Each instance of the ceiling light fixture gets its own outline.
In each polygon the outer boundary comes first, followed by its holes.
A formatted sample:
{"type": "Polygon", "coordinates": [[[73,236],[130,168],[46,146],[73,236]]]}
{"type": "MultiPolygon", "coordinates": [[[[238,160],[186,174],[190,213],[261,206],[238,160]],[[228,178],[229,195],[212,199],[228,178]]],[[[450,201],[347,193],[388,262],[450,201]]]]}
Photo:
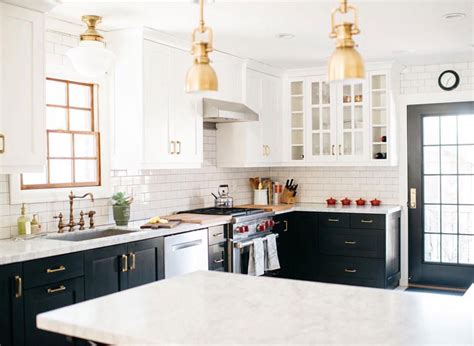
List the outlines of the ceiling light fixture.
{"type": "Polygon", "coordinates": [[[296,37],[294,36],[296,35],[289,33],[280,33],[276,35],[277,38],[283,40],[290,40],[296,37]]]}
{"type": "Polygon", "coordinates": [[[454,12],[456,13],[447,13],[443,15],[443,17],[445,20],[449,20],[462,19],[466,17],[466,14],[464,13],[458,13],[454,12]]]}
{"type": "Polygon", "coordinates": [[[365,78],[365,73],[364,62],[359,52],[355,49],[356,45],[352,38],[352,36],[360,33],[358,22],[358,13],[356,7],[347,4],[347,0],[340,0],[340,6],[333,10],[331,16],[331,28],[330,37],[336,39],[336,49],[330,58],[328,66],[329,72],[329,81],[357,80],[365,78]],[[335,23],[335,17],[337,13],[344,14],[348,13],[348,11],[352,11],[354,14],[354,23],[346,22],[338,24],[335,23]]]}
{"type": "Polygon", "coordinates": [[[96,25],[100,23],[102,19],[100,16],[90,15],[82,15],[82,21],[87,25],[87,29],[80,37],[80,42],[78,46],[67,51],[66,54],[70,60],[75,70],[82,75],[95,78],[102,76],[106,73],[112,64],[115,56],[112,52],[105,48],[105,44],[103,36],[96,30],[96,25]]]}
{"type": "Polygon", "coordinates": [[[218,90],[218,81],[216,73],[210,64],[210,60],[208,54],[213,51],[213,32],[211,28],[205,26],[204,17],[204,0],[199,0],[200,12],[200,17],[199,26],[193,31],[192,38],[192,53],[194,56],[193,66],[189,70],[186,77],[186,92],[191,93],[195,92],[216,91],[218,90]],[[207,41],[197,38],[198,33],[202,38],[207,33],[207,41]]]}

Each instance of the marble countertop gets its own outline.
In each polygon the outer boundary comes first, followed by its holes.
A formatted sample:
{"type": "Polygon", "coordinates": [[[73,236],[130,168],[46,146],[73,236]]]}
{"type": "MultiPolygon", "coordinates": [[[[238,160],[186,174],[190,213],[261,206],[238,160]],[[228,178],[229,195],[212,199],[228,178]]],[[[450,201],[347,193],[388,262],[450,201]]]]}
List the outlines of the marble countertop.
{"type": "MultiPolygon", "coordinates": [[[[131,230],[133,232],[125,234],[82,241],[68,241],[58,240],[47,238],[61,236],[56,233],[50,233],[37,238],[26,240],[16,240],[15,238],[4,240],[0,240],[0,265],[31,260],[36,259],[103,247],[164,236],[196,230],[223,224],[222,217],[219,222],[215,223],[197,224],[183,223],[171,229],[145,230],[140,229],[139,225],[146,222],[138,222],[130,227],[105,226],[97,227],[97,230],[110,228],[117,229],[131,230]]],[[[74,232],[90,232],[89,230],[79,231],[74,232]]]]}
{"type": "Polygon", "coordinates": [[[374,214],[382,214],[386,215],[398,212],[402,210],[400,205],[382,205],[375,207],[370,205],[362,206],[357,206],[353,204],[349,206],[342,206],[340,203],[334,206],[328,206],[327,204],[319,203],[296,203],[293,208],[290,208],[286,210],[275,212],[276,215],[282,214],[294,211],[319,212],[353,213],[374,214]]]}
{"type": "Polygon", "coordinates": [[[473,296],[467,293],[464,297],[359,287],[213,272],[197,272],[187,275],[154,283],[38,315],[37,324],[40,329],[108,344],[301,344],[443,344],[441,343],[474,345],[473,320],[473,296]]]}

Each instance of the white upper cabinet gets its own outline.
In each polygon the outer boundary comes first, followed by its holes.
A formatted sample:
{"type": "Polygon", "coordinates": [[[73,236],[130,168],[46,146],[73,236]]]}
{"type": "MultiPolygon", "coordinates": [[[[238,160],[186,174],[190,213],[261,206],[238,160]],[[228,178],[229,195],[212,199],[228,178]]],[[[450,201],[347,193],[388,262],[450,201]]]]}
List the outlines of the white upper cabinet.
{"type": "Polygon", "coordinates": [[[242,76],[243,60],[220,52],[215,51],[210,54],[211,64],[215,71],[218,77],[218,91],[207,95],[206,97],[234,102],[242,102],[243,98],[242,91],[242,76]]]}
{"type": "Polygon", "coordinates": [[[109,46],[115,53],[117,57],[114,74],[114,102],[112,168],[119,169],[195,168],[201,166],[203,155],[202,143],[203,129],[202,116],[200,110],[201,97],[185,93],[185,76],[192,63],[192,57],[188,51],[162,43],[150,33],[141,29],[132,29],[113,32],[108,36],[109,46]]]}
{"type": "Polygon", "coordinates": [[[243,103],[259,115],[259,120],[254,122],[225,123],[217,125],[217,164],[221,167],[250,167],[273,166],[281,163],[282,157],[281,133],[282,129],[282,104],[281,100],[282,88],[282,78],[266,72],[261,72],[251,68],[247,67],[243,69],[244,98],[243,103]]]}
{"type": "Polygon", "coordinates": [[[45,109],[44,90],[45,86],[44,63],[44,17],[42,13],[10,5],[0,2],[0,28],[1,32],[0,51],[1,74],[0,119],[0,173],[16,173],[42,171],[46,160],[45,145],[45,109]]]}

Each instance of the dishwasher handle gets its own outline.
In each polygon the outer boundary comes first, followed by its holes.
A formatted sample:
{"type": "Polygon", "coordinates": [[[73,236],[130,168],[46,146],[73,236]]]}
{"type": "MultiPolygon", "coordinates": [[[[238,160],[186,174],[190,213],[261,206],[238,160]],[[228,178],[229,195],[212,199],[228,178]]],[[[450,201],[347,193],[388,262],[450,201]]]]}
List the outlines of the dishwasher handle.
{"type": "Polygon", "coordinates": [[[178,244],[172,246],[172,251],[177,251],[191,247],[198,246],[200,246],[202,243],[202,239],[198,239],[198,240],[191,241],[178,244]]]}

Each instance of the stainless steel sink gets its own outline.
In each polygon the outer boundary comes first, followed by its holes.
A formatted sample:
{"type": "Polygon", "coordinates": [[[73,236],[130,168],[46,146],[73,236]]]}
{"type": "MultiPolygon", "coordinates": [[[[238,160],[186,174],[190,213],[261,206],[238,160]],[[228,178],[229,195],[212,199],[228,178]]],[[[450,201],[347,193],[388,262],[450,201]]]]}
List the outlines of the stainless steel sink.
{"type": "Polygon", "coordinates": [[[72,241],[74,242],[94,239],[122,235],[137,232],[132,230],[112,229],[107,229],[103,230],[98,230],[92,231],[88,230],[80,231],[76,231],[72,233],[68,233],[59,235],[49,236],[45,239],[59,240],[66,241],[72,241]]]}

